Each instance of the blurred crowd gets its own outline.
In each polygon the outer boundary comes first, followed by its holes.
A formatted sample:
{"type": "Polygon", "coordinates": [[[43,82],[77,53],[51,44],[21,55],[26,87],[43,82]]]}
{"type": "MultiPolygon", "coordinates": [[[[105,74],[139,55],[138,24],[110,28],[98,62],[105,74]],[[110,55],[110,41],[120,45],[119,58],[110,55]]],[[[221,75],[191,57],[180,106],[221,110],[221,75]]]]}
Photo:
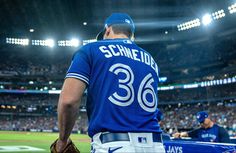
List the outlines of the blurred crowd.
{"type": "Polygon", "coordinates": [[[19,105],[28,105],[34,106],[41,105],[39,106],[52,105],[56,105],[59,97],[59,95],[40,94],[2,94],[0,100],[0,104],[4,104],[19,105]]]}
{"type": "Polygon", "coordinates": [[[44,53],[40,50],[40,53],[35,55],[35,53],[30,50],[30,52],[22,51],[23,52],[12,50],[14,51],[8,52],[1,52],[1,56],[0,61],[1,59],[0,68],[0,76],[7,76],[7,75],[11,76],[15,75],[22,76],[51,76],[51,79],[52,78],[57,75],[65,75],[67,69],[70,62],[73,53],[63,52],[63,54],[59,53],[55,55],[54,54],[44,53]]]}
{"type": "Polygon", "coordinates": [[[204,87],[187,89],[179,89],[164,91],[159,91],[159,102],[162,103],[168,103],[173,102],[171,103],[188,102],[186,103],[195,102],[214,101],[219,100],[219,101],[223,100],[232,99],[236,97],[236,83],[232,83],[232,84],[219,85],[213,86],[204,87]]]}
{"type": "MultiPolygon", "coordinates": [[[[7,115],[9,116],[1,116],[0,123],[0,130],[22,131],[28,131],[47,132],[57,132],[58,130],[58,126],[57,117],[55,116],[21,116],[23,117],[17,116],[13,116],[7,115]]],[[[74,132],[78,133],[77,132],[85,134],[87,131],[87,119],[85,113],[80,113],[78,118],[74,126],[73,131],[74,132]]]]}
{"type": "Polygon", "coordinates": [[[236,136],[236,105],[235,101],[233,102],[227,102],[209,103],[209,102],[193,104],[181,104],[171,105],[165,106],[160,109],[163,113],[164,117],[162,126],[163,130],[171,134],[180,131],[192,130],[192,129],[200,126],[196,119],[196,116],[197,112],[202,111],[206,111],[208,112],[211,119],[216,123],[226,128],[231,136],[236,136]]]}
{"type": "MultiPolygon", "coordinates": [[[[163,113],[164,117],[162,127],[162,129],[168,133],[172,134],[174,132],[184,130],[190,130],[199,126],[198,122],[196,120],[196,112],[204,110],[208,111],[210,116],[213,121],[221,125],[226,128],[231,136],[236,136],[236,101],[232,102],[224,102],[208,103],[210,102],[191,104],[185,104],[163,105],[158,106],[163,113]]],[[[51,115],[45,116],[45,114],[41,114],[41,116],[21,116],[12,114],[7,116],[1,116],[0,121],[0,130],[6,130],[35,131],[43,131],[47,130],[56,131],[58,130],[57,124],[57,120],[56,115],[51,115]]],[[[86,112],[80,111],[74,130],[80,133],[86,133],[88,124],[87,123],[87,119],[86,112]]]]}
{"type": "MultiPolygon", "coordinates": [[[[159,109],[164,113],[163,129],[170,134],[179,130],[190,130],[199,126],[196,120],[196,113],[203,110],[208,111],[213,121],[225,127],[231,135],[236,135],[236,82],[231,84],[228,84],[215,86],[187,89],[179,89],[163,91],[159,91],[159,109]]],[[[28,130],[34,130],[38,131],[49,130],[55,131],[57,128],[56,114],[57,107],[57,103],[59,96],[58,94],[24,94],[0,93],[0,130],[19,130],[23,131],[28,130]]],[[[87,119],[85,110],[86,104],[86,94],[83,95],[79,115],[75,129],[76,130],[82,133],[87,133],[87,119]]]]}

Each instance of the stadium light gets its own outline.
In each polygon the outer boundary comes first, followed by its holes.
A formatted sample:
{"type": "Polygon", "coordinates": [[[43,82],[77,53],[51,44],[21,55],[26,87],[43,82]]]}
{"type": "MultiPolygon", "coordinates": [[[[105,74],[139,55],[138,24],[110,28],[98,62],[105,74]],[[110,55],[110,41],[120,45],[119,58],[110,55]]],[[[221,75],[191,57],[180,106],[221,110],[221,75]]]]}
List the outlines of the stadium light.
{"type": "Polygon", "coordinates": [[[74,38],[70,40],[62,40],[58,41],[58,46],[66,46],[69,47],[67,46],[72,47],[78,47],[80,45],[80,41],[77,39],[74,38]]]}
{"type": "Polygon", "coordinates": [[[184,23],[182,24],[177,25],[178,31],[188,30],[189,29],[200,26],[201,25],[200,21],[201,20],[197,18],[197,19],[192,20],[184,23]]]}
{"type": "Polygon", "coordinates": [[[29,45],[29,39],[25,38],[27,39],[15,38],[6,38],[6,43],[9,44],[19,45],[23,45],[24,46],[29,45]]]}
{"type": "Polygon", "coordinates": [[[54,47],[55,43],[54,45],[54,40],[52,39],[48,39],[46,40],[45,41],[45,45],[50,47],[54,47]]]}
{"type": "Polygon", "coordinates": [[[77,39],[71,39],[71,46],[78,47],[79,45],[79,40],[77,39]]]}
{"type": "Polygon", "coordinates": [[[213,19],[215,20],[225,17],[225,13],[223,9],[220,10],[213,13],[212,14],[213,19]]]}
{"type": "Polygon", "coordinates": [[[210,14],[206,14],[202,17],[202,21],[203,25],[209,25],[212,21],[212,16],[210,14]]]}
{"type": "Polygon", "coordinates": [[[43,46],[54,47],[55,44],[53,39],[48,39],[44,40],[32,40],[32,45],[39,46],[43,46]]]}
{"type": "Polygon", "coordinates": [[[1,108],[5,109],[7,107],[5,105],[1,105],[1,108]]]}
{"type": "Polygon", "coordinates": [[[34,84],[34,82],[33,81],[29,81],[29,84],[34,84]]]}
{"type": "Polygon", "coordinates": [[[236,13],[236,3],[228,7],[229,13],[231,14],[236,13]]]}

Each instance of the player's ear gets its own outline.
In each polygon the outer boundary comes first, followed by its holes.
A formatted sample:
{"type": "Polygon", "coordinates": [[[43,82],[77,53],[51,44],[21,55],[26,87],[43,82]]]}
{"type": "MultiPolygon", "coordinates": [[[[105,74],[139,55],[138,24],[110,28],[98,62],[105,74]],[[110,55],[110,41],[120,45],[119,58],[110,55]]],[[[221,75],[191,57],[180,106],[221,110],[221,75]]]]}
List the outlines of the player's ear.
{"type": "Polygon", "coordinates": [[[112,28],[113,27],[107,27],[105,32],[104,35],[105,39],[106,38],[110,35],[112,28]]]}

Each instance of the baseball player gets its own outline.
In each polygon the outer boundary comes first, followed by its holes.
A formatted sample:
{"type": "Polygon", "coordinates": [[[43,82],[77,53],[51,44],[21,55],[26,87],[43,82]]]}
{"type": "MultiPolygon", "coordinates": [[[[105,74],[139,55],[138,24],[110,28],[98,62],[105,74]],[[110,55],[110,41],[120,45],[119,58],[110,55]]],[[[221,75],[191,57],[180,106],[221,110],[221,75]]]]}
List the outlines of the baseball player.
{"type": "Polygon", "coordinates": [[[176,138],[185,137],[190,137],[199,141],[210,142],[217,142],[230,143],[229,135],[227,131],[222,127],[214,123],[209,117],[208,113],[204,111],[202,111],[197,113],[197,119],[200,124],[201,127],[196,129],[189,132],[186,132],[176,133],[172,135],[176,138]]]}
{"type": "Polygon", "coordinates": [[[99,41],[85,45],[78,50],[75,54],[72,61],[66,76],[60,96],[58,106],[58,112],[59,128],[60,132],[58,141],[56,143],[56,150],[61,151],[65,148],[69,141],[68,139],[76,119],[81,97],[86,87],[88,92],[87,99],[87,113],[89,121],[88,133],[92,140],[92,153],[110,153],[115,152],[119,153],[130,152],[141,152],[164,153],[165,151],[162,142],[161,135],[161,131],[156,117],[157,113],[157,105],[158,67],[152,56],[146,51],[138,46],[133,42],[135,27],[133,22],[130,16],[124,13],[114,13],[106,19],[104,28],[97,37],[99,41]]]}

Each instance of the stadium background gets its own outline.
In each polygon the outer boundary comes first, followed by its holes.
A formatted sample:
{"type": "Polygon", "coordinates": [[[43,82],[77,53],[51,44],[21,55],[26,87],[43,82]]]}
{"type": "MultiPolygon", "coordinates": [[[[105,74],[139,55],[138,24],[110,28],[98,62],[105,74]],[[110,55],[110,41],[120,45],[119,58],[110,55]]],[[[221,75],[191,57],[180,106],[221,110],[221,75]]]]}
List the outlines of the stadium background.
{"type": "MultiPolygon", "coordinates": [[[[196,111],[207,110],[213,120],[227,129],[231,137],[236,137],[236,43],[235,0],[223,0],[219,1],[211,0],[206,1],[202,0],[197,1],[191,0],[157,0],[145,1],[141,0],[119,1],[98,1],[72,0],[68,1],[58,0],[53,1],[35,0],[0,0],[0,6],[1,32],[0,39],[0,131],[52,132],[57,132],[56,105],[65,74],[74,52],[82,45],[92,41],[103,26],[105,18],[113,12],[126,12],[132,17],[136,25],[136,42],[143,48],[147,50],[152,54],[159,66],[161,79],[159,87],[159,108],[164,114],[164,120],[163,129],[170,134],[176,131],[190,130],[198,126],[195,118],[196,111]]],[[[73,131],[86,134],[87,130],[86,105],[86,93],[84,93],[78,119],[73,131]]],[[[0,144],[8,143],[0,132],[0,144]]]]}

